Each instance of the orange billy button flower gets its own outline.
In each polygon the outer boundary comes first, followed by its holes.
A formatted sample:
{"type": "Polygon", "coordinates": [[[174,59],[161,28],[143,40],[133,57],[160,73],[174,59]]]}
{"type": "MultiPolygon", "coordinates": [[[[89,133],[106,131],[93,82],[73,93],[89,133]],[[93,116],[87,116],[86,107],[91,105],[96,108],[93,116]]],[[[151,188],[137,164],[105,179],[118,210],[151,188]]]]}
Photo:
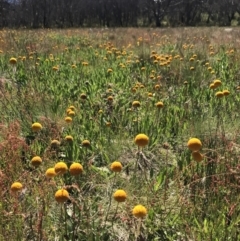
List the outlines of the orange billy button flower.
{"type": "Polygon", "coordinates": [[[65,138],[66,141],[68,142],[72,142],[73,141],[73,137],[71,135],[67,135],[65,138]]]}
{"type": "Polygon", "coordinates": [[[45,176],[48,178],[54,178],[52,177],[56,176],[55,168],[48,168],[45,173],[45,176]]]}
{"type": "Polygon", "coordinates": [[[220,80],[216,79],[218,80],[214,80],[214,82],[213,82],[216,87],[218,87],[222,84],[220,80]]]}
{"type": "Polygon", "coordinates": [[[17,63],[17,59],[12,57],[11,59],[10,57],[9,63],[13,65],[15,65],[17,63]]]}
{"type": "Polygon", "coordinates": [[[113,100],[113,96],[108,96],[107,100],[110,102],[114,101],[113,100]]]}
{"type": "Polygon", "coordinates": [[[159,108],[163,108],[164,105],[163,102],[160,101],[155,104],[157,108],[161,109],[159,108]]]}
{"type": "Polygon", "coordinates": [[[53,65],[52,70],[57,71],[59,70],[59,66],[54,66],[53,65]]]}
{"type": "Polygon", "coordinates": [[[67,165],[63,162],[60,162],[56,163],[54,168],[57,175],[66,173],[68,169],[67,165]]]}
{"type": "Polygon", "coordinates": [[[66,202],[69,198],[69,194],[67,190],[63,189],[58,190],[55,194],[55,199],[58,203],[62,203],[66,202]]]}
{"type": "Polygon", "coordinates": [[[32,124],[32,130],[33,132],[37,132],[41,130],[42,129],[42,125],[40,123],[36,122],[32,124]]]}
{"type": "Polygon", "coordinates": [[[224,90],[222,91],[224,96],[226,96],[230,94],[231,93],[227,90],[224,90]]]}
{"type": "Polygon", "coordinates": [[[144,218],[147,214],[147,209],[142,205],[137,205],[133,208],[132,213],[136,218],[144,218]]]}
{"type": "Polygon", "coordinates": [[[111,164],[110,169],[114,172],[121,172],[122,168],[122,164],[120,162],[116,161],[115,161],[111,164]]]}
{"type": "Polygon", "coordinates": [[[42,160],[40,156],[36,156],[31,159],[31,163],[34,167],[38,167],[42,162],[42,160]]]}
{"type": "Polygon", "coordinates": [[[83,140],[82,142],[82,146],[85,147],[89,147],[91,145],[89,140],[83,140]]]}
{"type": "Polygon", "coordinates": [[[71,117],[75,116],[75,112],[70,109],[71,110],[66,113],[71,117]]]}
{"type": "Polygon", "coordinates": [[[70,112],[73,110],[69,108],[66,110],[67,116],[69,113],[70,112]]]}
{"type": "Polygon", "coordinates": [[[51,143],[51,147],[55,148],[59,147],[60,143],[58,140],[52,140],[51,143]]]}
{"type": "Polygon", "coordinates": [[[75,109],[76,108],[72,105],[68,107],[70,108],[68,109],[71,109],[73,112],[75,109]]]}
{"type": "Polygon", "coordinates": [[[69,169],[70,174],[74,176],[76,176],[82,173],[83,172],[83,168],[81,164],[79,163],[72,163],[69,169]]]}
{"type": "Polygon", "coordinates": [[[82,63],[83,66],[88,66],[88,62],[85,61],[83,62],[82,63]]]}
{"type": "Polygon", "coordinates": [[[82,93],[80,96],[81,99],[84,100],[88,97],[87,96],[85,93],[82,93]]]}
{"type": "Polygon", "coordinates": [[[68,116],[64,118],[66,119],[64,120],[68,123],[71,123],[72,122],[72,118],[68,116]]]}
{"type": "Polygon", "coordinates": [[[126,200],[127,196],[126,192],[123,190],[118,190],[113,194],[113,198],[118,202],[124,202],[126,200]]]}
{"type": "Polygon", "coordinates": [[[138,90],[137,89],[136,87],[132,87],[131,90],[132,93],[134,93],[138,90]]]}
{"type": "Polygon", "coordinates": [[[211,89],[216,89],[217,87],[217,85],[216,87],[214,83],[211,83],[209,87],[211,89]]]}
{"type": "Polygon", "coordinates": [[[23,185],[19,182],[14,182],[11,186],[11,191],[14,192],[21,191],[23,187],[23,185]]]}
{"type": "Polygon", "coordinates": [[[153,95],[150,91],[148,94],[148,97],[153,97],[153,95]]]}
{"type": "Polygon", "coordinates": [[[188,142],[187,144],[188,148],[192,151],[199,151],[201,149],[202,145],[201,141],[197,138],[191,138],[188,142]]]}
{"type": "Polygon", "coordinates": [[[147,135],[140,133],[142,134],[138,134],[135,138],[135,142],[139,147],[143,147],[147,145],[149,141],[149,139],[147,135]]]}
{"type": "Polygon", "coordinates": [[[133,107],[136,108],[140,107],[140,105],[141,105],[139,101],[133,101],[132,104],[133,107]]]}
{"type": "Polygon", "coordinates": [[[192,157],[195,161],[200,162],[203,160],[204,156],[198,151],[193,151],[192,153],[192,157]]]}
{"type": "Polygon", "coordinates": [[[111,122],[107,121],[109,122],[106,122],[106,126],[109,127],[111,126],[111,122]]]}
{"type": "Polygon", "coordinates": [[[224,96],[223,92],[219,91],[217,92],[216,92],[215,96],[219,98],[222,98],[224,96]]]}

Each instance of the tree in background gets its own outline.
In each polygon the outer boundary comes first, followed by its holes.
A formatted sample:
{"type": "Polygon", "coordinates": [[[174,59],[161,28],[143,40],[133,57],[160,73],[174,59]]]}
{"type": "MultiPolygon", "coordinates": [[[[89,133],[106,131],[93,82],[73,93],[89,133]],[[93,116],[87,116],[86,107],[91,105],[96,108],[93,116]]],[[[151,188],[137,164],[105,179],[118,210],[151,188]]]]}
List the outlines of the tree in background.
{"type": "Polygon", "coordinates": [[[57,27],[61,28],[68,27],[98,27],[102,26],[111,27],[127,27],[146,26],[161,27],[164,20],[170,26],[178,26],[213,25],[230,26],[237,14],[240,14],[240,0],[91,0],[87,1],[81,0],[41,0],[37,1],[31,0],[0,0],[0,28],[9,27],[46,28],[57,27]],[[202,23],[202,14],[208,15],[206,21],[202,23]]]}

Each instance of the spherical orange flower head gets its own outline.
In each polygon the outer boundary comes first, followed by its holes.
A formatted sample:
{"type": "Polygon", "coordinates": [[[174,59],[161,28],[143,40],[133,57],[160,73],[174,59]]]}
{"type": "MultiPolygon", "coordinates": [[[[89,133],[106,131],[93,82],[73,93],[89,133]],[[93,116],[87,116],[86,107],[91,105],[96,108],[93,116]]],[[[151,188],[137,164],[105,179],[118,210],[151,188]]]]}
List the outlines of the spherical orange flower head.
{"type": "Polygon", "coordinates": [[[67,135],[65,138],[66,141],[69,142],[73,142],[73,137],[71,135],[67,135]]]}
{"type": "Polygon", "coordinates": [[[83,92],[80,96],[81,99],[83,100],[87,99],[87,95],[84,93],[83,92]]]}
{"type": "Polygon", "coordinates": [[[69,194],[67,190],[63,189],[58,190],[55,194],[55,199],[58,203],[62,203],[66,202],[69,198],[69,194]]]}
{"type": "Polygon", "coordinates": [[[138,134],[135,138],[135,142],[139,147],[143,147],[147,145],[149,141],[149,139],[147,135],[143,134],[138,134]]]}
{"type": "Polygon", "coordinates": [[[160,89],[160,85],[158,84],[156,84],[154,88],[156,89],[154,90],[159,90],[160,89]]]}
{"type": "Polygon", "coordinates": [[[66,110],[67,116],[69,113],[70,112],[73,110],[69,108],[66,110]]]}
{"type": "Polygon", "coordinates": [[[40,123],[36,122],[32,124],[32,131],[34,132],[38,132],[42,129],[42,125],[40,123]]]}
{"type": "Polygon", "coordinates": [[[57,163],[56,163],[54,168],[57,175],[60,175],[66,173],[68,169],[67,165],[63,162],[59,162],[57,163]]]}
{"type": "Polygon", "coordinates": [[[45,176],[48,178],[52,178],[56,176],[55,168],[48,168],[45,173],[45,176]]]}
{"type": "Polygon", "coordinates": [[[214,82],[213,82],[216,87],[222,86],[220,85],[222,84],[220,80],[216,79],[218,80],[214,80],[214,82]]]}
{"type": "Polygon", "coordinates": [[[71,117],[75,116],[75,112],[71,110],[66,114],[69,114],[67,115],[71,117]]]}
{"type": "Polygon", "coordinates": [[[113,194],[113,198],[118,202],[124,202],[126,200],[127,196],[126,192],[123,190],[118,190],[113,194]]]}
{"type": "Polygon", "coordinates": [[[163,102],[160,101],[155,104],[157,108],[161,109],[161,107],[162,109],[164,105],[163,102]]]}
{"type": "Polygon", "coordinates": [[[137,88],[133,87],[131,89],[132,94],[133,92],[134,94],[137,90],[137,88]]]}
{"type": "Polygon", "coordinates": [[[85,147],[89,147],[91,145],[89,140],[83,140],[82,142],[82,146],[85,147]]]}
{"type": "Polygon", "coordinates": [[[106,122],[106,126],[109,127],[111,126],[111,122],[106,122]]]}
{"type": "Polygon", "coordinates": [[[66,124],[67,123],[71,123],[72,122],[72,118],[69,116],[65,117],[66,124]]]}
{"type": "Polygon", "coordinates": [[[22,190],[23,186],[20,182],[14,182],[11,186],[11,191],[13,192],[17,192],[22,190]]]}
{"type": "Polygon", "coordinates": [[[69,169],[70,174],[74,176],[76,176],[82,173],[83,172],[83,168],[81,164],[79,163],[72,163],[69,169]]]}
{"type": "Polygon", "coordinates": [[[216,89],[217,87],[217,85],[216,87],[214,83],[211,83],[209,87],[211,89],[216,89]]]}
{"type": "Polygon", "coordinates": [[[219,98],[225,97],[224,96],[223,92],[219,91],[218,92],[217,91],[215,95],[218,99],[219,98]]]}
{"type": "Polygon", "coordinates": [[[196,162],[201,162],[203,160],[204,156],[198,151],[194,151],[193,150],[192,155],[193,160],[198,161],[196,162]]]}
{"type": "Polygon", "coordinates": [[[51,143],[51,147],[56,148],[60,146],[60,142],[57,140],[52,140],[51,143]]]}
{"type": "Polygon", "coordinates": [[[133,101],[132,104],[133,107],[136,108],[140,107],[141,105],[139,101],[133,101]]]}
{"type": "Polygon", "coordinates": [[[147,209],[142,205],[137,205],[133,208],[132,213],[136,218],[144,218],[147,214],[147,209]]]}
{"type": "Polygon", "coordinates": [[[42,162],[42,160],[40,156],[36,156],[31,159],[31,163],[34,167],[38,167],[42,162]]]}
{"type": "Polygon", "coordinates": [[[59,69],[59,67],[57,66],[53,66],[52,69],[54,71],[58,71],[59,69]]]}
{"type": "Polygon", "coordinates": [[[76,108],[72,105],[68,107],[70,108],[68,109],[71,109],[73,112],[75,109],[76,108]]]}
{"type": "Polygon", "coordinates": [[[108,96],[107,100],[109,101],[107,102],[113,102],[113,96],[108,96]]]}
{"type": "Polygon", "coordinates": [[[202,145],[201,141],[197,138],[191,138],[188,142],[187,144],[188,148],[192,151],[199,151],[201,149],[202,145]]]}
{"type": "Polygon", "coordinates": [[[10,57],[9,63],[13,65],[15,65],[17,63],[17,59],[12,57],[11,59],[10,57]]]}
{"type": "Polygon", "coordinates": [[[107,91],[107,93],[112,93],[114,91],[110,88],[108,88],[107,91]]]}
{"type": "Polygon", "coordinates": [[[227,90],[223,90],[222,93],[223,91],[224,96],[227,96],[231,93],[227,90]]]}
{"type": "Polygon", "coordinates": [[[111,164],[110,169],[114,172],[121,172],[122,168],[122,164],[120,162],[116,161],[115,161],[111,164]]]}

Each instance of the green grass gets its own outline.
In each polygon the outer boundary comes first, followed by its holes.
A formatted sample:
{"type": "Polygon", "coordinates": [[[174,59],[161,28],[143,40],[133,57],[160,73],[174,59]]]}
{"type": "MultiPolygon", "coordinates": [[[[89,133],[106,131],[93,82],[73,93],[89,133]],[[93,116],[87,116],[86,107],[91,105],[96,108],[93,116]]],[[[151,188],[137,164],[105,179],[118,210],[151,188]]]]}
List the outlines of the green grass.
{"type": "Polygon", "coordinates": [[[0,53],[0,106],[1,110],[0,139],[0,240],[84,240],[88,241],[107,240],[171,240],[240,240],[239,200],[240,171],[239,160],[239,99],[239,42],[228,40],[237,38],[237,28],[229,34],[222,29],[192,28],[190,29],[120,29],[116,31],[99,29],[46,30],[29,31],[25,30],[1,30],[0,35],[1,46],[0,53]],[[76,177],[66,173],[49,179],[44,175],[47,169],[54,166],[58,161],[64,161],[68,167],[74,162],[81,163],[84,170],[82,174],[76,177]],[[205,158],[200,162],[194,161],[186,143],[192,137],[200,138],[202,145],[201,152],[205,158]],[[147,216],[141,220],[133,217],[132,210],[136,204],[143,204],[147,209],[147,216]],[[63,188],[69,192],[69,200],[62,204],[57,203],[54,197],[56,191],[63,188]],[[143,148],[138,147],[133,140],[138,133],[145,133],[149,138],[149,144],[143,148]],[[113,198],[113,194],[118,188],[127,192],[127,200],[118,204],[113,198]],[[117,160],[124,166],[120,173],[113,173],[110,168],[111,163],[117,160]],[[23,190],[15,194],[9,189],[14,181],[23,183],[23,190]],[[71,123],[66,123],[67,110],[72,104],[76,109],[71,123]],[[42,164],[36,168],[31,165],[31,158],[37,155],[43,159],[42,164]],[[40,122],[43,128],[38,132],[33,132],[31,127],[34,122],[40,122]],[[231,93],[220,98],[215,96],[216,91],[227,90],[231,93]],[[221,86],[210,90],[210,84],[217,79],[221,80],[221,86]],[[51,146],[51,140],[57,140],[61,143],[56,149],[51,146]],[[89,140],[91,144],[88,148],[82,145],[82,140],[89,140]],[[64,138],[68,135],[73,136],[73,142],[67,142],[64,138]],[[140,101],[140,106],[136,108],[132,106],[133,101],[140,101]],[[13,57],[17,59],[17,63],[13,65],[8,62],[13,57]],[[158,101],[163,101],[163,108],[155,107],[158,101]]]}

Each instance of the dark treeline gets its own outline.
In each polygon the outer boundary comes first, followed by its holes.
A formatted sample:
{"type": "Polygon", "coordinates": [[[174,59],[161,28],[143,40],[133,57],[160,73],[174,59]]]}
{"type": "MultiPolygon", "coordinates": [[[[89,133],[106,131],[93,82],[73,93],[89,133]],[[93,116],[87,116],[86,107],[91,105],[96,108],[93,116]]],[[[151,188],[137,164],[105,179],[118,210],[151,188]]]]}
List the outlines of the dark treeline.
{"type": "Polygon", "coordinates": [[[166,26],[190,26],[209,25],[230,26],[234,20],[236,26],[239,22],[240,10],[240,0],[0,0],[0,28],[7,27],[47,28],[60,27],[58,28],[69,27],[99,27],[103,26],[110,27],[131,27],[150,26],[155,27],[166,26]]]}

